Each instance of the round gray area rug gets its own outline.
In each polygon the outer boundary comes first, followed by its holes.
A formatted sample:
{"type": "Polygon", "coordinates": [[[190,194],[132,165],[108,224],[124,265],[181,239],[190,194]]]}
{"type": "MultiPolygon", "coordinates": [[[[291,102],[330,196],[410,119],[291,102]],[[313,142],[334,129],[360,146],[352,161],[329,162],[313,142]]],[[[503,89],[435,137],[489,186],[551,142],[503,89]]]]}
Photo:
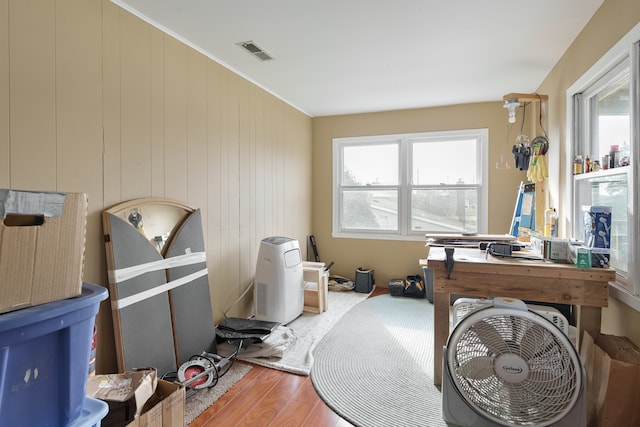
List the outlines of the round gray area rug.
{"type": "Polygon", "coordinates": [[[316,346],[310,375],[314,386],[321,398],[340,416],[355,425],[368,427],[409,426],[447,426],[442,417],[441,393],[433,384],[432,376],[433,334],[433,307],[427,300],[383,295],[362,301],[344,315],[316,346]]]}

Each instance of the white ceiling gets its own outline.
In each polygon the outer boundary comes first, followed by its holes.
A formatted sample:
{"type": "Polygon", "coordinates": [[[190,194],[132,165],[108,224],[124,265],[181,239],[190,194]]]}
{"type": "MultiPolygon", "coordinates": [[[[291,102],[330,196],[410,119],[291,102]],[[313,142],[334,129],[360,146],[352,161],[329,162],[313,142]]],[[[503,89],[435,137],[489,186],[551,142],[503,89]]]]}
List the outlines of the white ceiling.
{"type": "Polygon", "coordinates": [[[320,116],[426,107],[501,100],[504,95],[512,92],[533,93],[604,0],[601,0],[259,0],[111,0],[119,5],[191,46],[310,116],[320,116]],[[251,40],[276,59],[262,62],[239,47],[237,43],[251,40]]]}

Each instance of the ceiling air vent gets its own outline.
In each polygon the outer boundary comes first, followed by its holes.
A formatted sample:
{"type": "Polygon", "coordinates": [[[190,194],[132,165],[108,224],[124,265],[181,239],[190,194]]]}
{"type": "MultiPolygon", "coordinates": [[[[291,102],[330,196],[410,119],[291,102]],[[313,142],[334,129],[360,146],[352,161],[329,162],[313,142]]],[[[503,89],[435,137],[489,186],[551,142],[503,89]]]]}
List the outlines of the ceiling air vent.
{"type": "Polygon", "coordinates": [[[267,61],[275,59],[272,57],[261,48],[252,41],[239,42],[238,45],[262,61],[267,61]]]}

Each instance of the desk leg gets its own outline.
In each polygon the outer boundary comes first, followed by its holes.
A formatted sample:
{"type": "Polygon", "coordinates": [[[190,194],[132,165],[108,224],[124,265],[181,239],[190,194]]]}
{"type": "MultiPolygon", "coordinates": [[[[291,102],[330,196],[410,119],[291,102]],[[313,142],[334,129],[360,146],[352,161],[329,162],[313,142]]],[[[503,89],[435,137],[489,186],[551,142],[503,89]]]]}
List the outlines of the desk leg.
{"type": "Polygon", "coordinates": [[[577,329],[576,345],[578,350],[580,349],[580,345],[584,332],[587,331],[593,336],[601,332],[601,307],[577,306],[576,305],[577,313],[576,325],[577,329]]]}
{"type": "Polygon", "coordinates": [[[435,386],[440,386],[442,381],[442,373],[443,347],[446,343],[449,333],[449,310],[450,294],[443,292],[434,292],[434,349],[433,368],[434,376],[433,381],[435,386]]]}

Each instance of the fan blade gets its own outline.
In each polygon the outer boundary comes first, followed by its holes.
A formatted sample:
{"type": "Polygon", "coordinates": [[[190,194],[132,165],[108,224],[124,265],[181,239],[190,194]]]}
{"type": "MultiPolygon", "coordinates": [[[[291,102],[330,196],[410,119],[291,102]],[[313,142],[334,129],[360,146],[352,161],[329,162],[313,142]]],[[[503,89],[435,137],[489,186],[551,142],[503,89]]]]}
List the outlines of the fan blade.
{"type": "Polygon", "coordinates": [[[535,353],[540,349],[540,327],[535,324],[527,329],[520,340],[520,354],[522,358],[528,361],[532,358],[535,353]]]}
{"type": "Polygon", "coordinates": [[[530,363],[533,359],[555,361],[560,356],[558,352],[560,348],[557,341],[542,325],[533,325],[525,331],[520,341],[520,355],[530,363]]]}
{"type": "Polygon", "coordinates": [[[494,358],[487,356],[480,356],[471,359],[461,364],[457,371],[459,375],[467,379],[477,380],[481,380],[489,378],[495,374],[493,369],[494,363],[494,358]]]}
{"type": "Polygon", "coordinates": [[[483,344],[492,352],[502,353],[509,352],[509,347],[504,341],[503,337],[498,333],[494,326],[483,320],[473,325],[472,329],[483,344]]]}

